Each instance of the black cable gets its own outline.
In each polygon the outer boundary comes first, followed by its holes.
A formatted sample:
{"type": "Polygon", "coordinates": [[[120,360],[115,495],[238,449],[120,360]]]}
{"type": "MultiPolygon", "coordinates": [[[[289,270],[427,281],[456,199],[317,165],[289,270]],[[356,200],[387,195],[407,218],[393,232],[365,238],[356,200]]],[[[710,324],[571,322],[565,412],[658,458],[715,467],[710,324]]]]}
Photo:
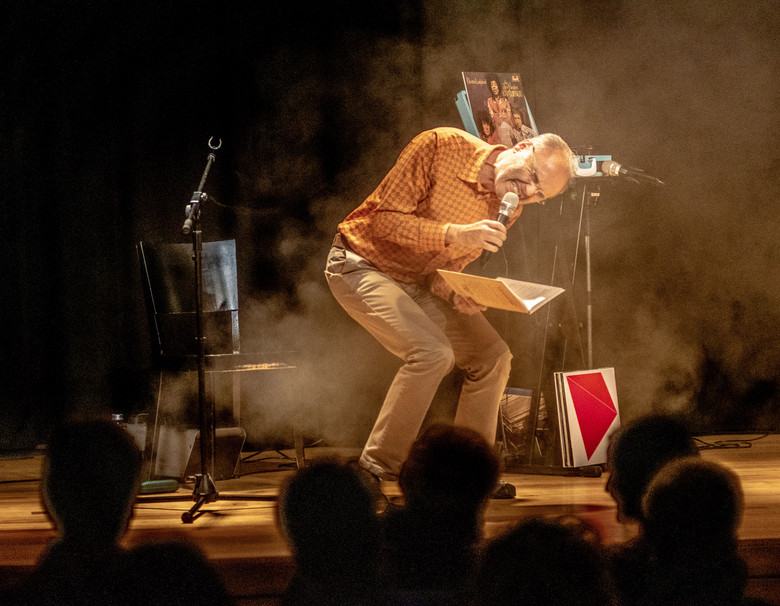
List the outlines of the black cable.
{"type": "MultiPolygon", "coordinates": [[[[263,453],[270,451],[266,450],[260,450],[252,453],[241,459],[241,462],[262,461],[274,459],[278,458],[274,456],[268,456],[260,458],[254,458],[263,453]]],[[[295,458],[290,456],[278,449],[273,449],[281,458],[289,460],[295,460],[295,458]]],[[[307,445],[304,445],[304,448],[311,448],[319,445],[323,439],[319,439],[307,445]]]]}
{"type": "Polygon", "coordinates": [[[238,214],[243,213],[251,214],[257,216],[262,216],[266,217],[274,215],[278,215],[282,212],[280,208],[259,208],[247,206],[241,206],[221,203],[215,198],[209,194],[208,200],[216,206],[228,210],[232,211],[238,214]]]}
{"type": "MultiPolygon", "coordinates": [[[[265,450],[261,450],[250,454],[245,457],[241,459],[241,462],[262,461],[270,460],[280,458],[272,455],[258,458],[258,455],[269,451],[265,450]]],[[[288,459],[292,459],[289,456],[277,449],[273,451],[277,453],[281,458],[288,459]]]]}
{"type": "Polygon", "coordinates": [[[698,448],[701,450],[724,449],[751,448],[754,442],[762,439],[771,434],[766,433],[765,434],[752,438],[741,438],[726,440],[719,440],[712,442],[708,442],[699,438],[694,438],[698,448]]]}

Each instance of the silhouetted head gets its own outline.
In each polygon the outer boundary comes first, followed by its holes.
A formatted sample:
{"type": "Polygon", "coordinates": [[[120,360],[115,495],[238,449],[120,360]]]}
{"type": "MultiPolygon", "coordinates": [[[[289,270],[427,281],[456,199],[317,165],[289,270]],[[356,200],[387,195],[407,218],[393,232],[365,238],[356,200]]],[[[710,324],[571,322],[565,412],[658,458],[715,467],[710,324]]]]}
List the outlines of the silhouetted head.
{"type": "Polygon", "coordinates": [[[379,527],[374,500],[369,488],[356,470],[336,460],[320,459],[293,474],[281,488],[278,504],[278,522],[289,544],[298,568],[311,577],[326,579],[331,576],[343,576],[347,571],[369,569],[376,565],[379,542],[379,527]]]}
{"type": "Polygon", "coordinates": [[[467,428],[441,424],[430,426],[414,443],[400,472],[399,481],[407,507],[430,510],[438,509],[451,510],[461,510],[466,513],[478,511],[495,487],[499,476],[499,461],[492,448],[480,434],[467,428]]]}
{"type": "Polygon", "coordinates": [[[126,529],[139,484],[142,456],[131,436],[115,424],[107,420],[91,420],[65,423],[54,431],[49,441],[42,486],[44,502],[63,538],[83,542],[109,542],[118,540],[126,529]]]}
{"type": "Polygon", "coordinates": [[[681,422],[669,416],[651,415],[637,420],[623,427],[612,436],[608,452],[608,469],[610,474],[605,487],[616,502],[619,520],[642,520],[641,501],[648,484],[656,472],[666,463],[674,459],[699,454],[696,445],[686,426],[681,422]]]}
{"type": "Polygon", "coordinates": [[[133,548],[127,553],[121,580],[121,605],[126,606],[147,606],[151,604],[164,604],[168,606],[229,605],[234,604],[223,584],[222,580],[211,563],[199,549],[191,543],[181,540],[146,542],[133,548]]]}
{"type": "Polygon", "coordinates": [[[664,556],[681,553],[692,554],[697,562],[709,555],[720,557],[731,553],[736,549],[737,529],[741,519],[744,499],[739,478],[723,465],[697,457],[685,457],[668,463],[658,471],[648,486],[642,504],[644,519],[642,532],[658,553],[664,556]]]}
{"type": "Polygon", "coordinates": [[[551,519],[532,517],[522,520],[513,527],[489,542],[481,567],[479,588],[483,604],[492,606],[513,605],[578,606],[606,606],[609,602],[609,584],[605,573],[604,556],[598,533],[579,519],[571,517],[551,519]]]}

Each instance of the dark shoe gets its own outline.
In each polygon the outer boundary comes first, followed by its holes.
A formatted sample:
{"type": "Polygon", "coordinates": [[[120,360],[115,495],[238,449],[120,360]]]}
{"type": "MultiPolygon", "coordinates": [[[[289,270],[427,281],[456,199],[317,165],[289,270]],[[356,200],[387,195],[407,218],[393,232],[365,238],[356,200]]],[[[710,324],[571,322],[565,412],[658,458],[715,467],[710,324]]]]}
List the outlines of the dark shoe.
{"type": "Polygon", "coordinates": [[[359,465],[358,461],[353,461],[348,464],[356,471],[369,490],[376,504],[377,513],[383,512],[389,504],[389,501],[381,489],[381,479],[373,473],[359,465]]]}
{"type": "Polygon", "coordinates": [[[510,499],[516,497],[516,490],[515,486],[506,482],[499,480],[491,495],[490,499],[510,499]]]}

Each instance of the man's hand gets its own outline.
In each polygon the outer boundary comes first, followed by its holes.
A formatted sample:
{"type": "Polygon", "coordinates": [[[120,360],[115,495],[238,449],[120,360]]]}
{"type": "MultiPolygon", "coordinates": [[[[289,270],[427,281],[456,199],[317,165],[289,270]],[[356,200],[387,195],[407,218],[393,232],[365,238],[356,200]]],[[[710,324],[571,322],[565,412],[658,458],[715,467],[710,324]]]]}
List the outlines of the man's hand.
{"type": "Polygon", "coordinates": [[[453,305],[457,311],[469,315],[473,315],[487,309],[487,307],[477,304],[474,300],[469,297],[465,297],[456,293],[453,296],[453,305]]]}
{"type": "Polygon", "coordinates": [[[483,220],[478,222],[470,224],[449,224],[445,237],[445,242],[474,248],[478,247],[491,252],[496,252],[503,244],[506,239],[507,231],[505,226],[500,222],[493,220],[483,220]]]}

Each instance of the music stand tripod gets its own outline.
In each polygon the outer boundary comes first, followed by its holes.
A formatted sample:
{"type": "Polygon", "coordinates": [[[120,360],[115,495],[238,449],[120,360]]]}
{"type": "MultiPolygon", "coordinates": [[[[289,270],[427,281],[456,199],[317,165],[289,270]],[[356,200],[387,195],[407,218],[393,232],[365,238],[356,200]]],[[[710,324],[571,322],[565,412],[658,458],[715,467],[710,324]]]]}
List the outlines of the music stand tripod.
{"type": "MultiPolygon", "coordinates": [[[[545,459],[544,464],[534,464],[534,455],[537,442],[539,412],[543,393],[554,394],[553,367],[556,362],[562,366],[565,358],[566,342],[576,338],[583,363],[585,358],[581,341],[574,302],[573,293],[569,292],[564,299],[568,305],[569,315],[561,320],[559,326],[563,334],[563,352],[560,360],[554,360],[548,349],[547,331],[550,325],[550,310],[548,306],[543,341],[543,347],[537,384],[532,393],[528,421],[529,427],[525,442],[524,452],[507,460],[505,466],[507,471],[530,474],[596,477],[601,476],[602,469],[599,465],[567,468],[555,463],[556,447],[555,440],[559,438],[558,420],[554,402],[547,402],[548,417],[552,417],[553,430],[551,440],[553,444],[547,446],[547,453],[542,453],[545,459]]],[[[600,194],[598,177],[582,179],[582,189],[580,215],[580,225],[585,224],[584,242],[585,246],[586,298],[587,324],[586,329],[587,345],[587,369],[593,368],[592,322],[592,291],[590,221],[590,207],[596,203],[600,194]]],[[[561,213],[560,211],[551,284],[554,280],[556,268],[560,267],[563,276],[561,281],[573,290],[576,273],[577,254],[575,256],[571,277],[568,270],[568,263],[564,253],[561,213]]]]}
{"type": "MultiPolygon", "coordinates": [[[[201,206],[208,200],[208,195],[204,190],[209,171],[216,158],[213,152],[219,149],[222,143],[213,144],[210,138],[208,147],[213,151],[208,154],[206,165],[197,188],[193,193],[185,211],[186,218],[182,227],[182,233],[192,236],[195,286],[195,319],[197,350],[197,395],[200,436],[200,473],[195,475],[195,486],[191,497],[176,495],[143,498],[143,502],[161,502],[187,500],[191,498],[196,502],[189,510],[181,515],[182,523],[191,523],[205,512],[200,510],[204,505],[216,501],[220,496],[211,474],[214,468],[216,436],[214,402],[212,398],[207,401],[206,376],[206,359],[203,320],[203,274],[202,251],[201,206]]],[[[275,501],[277,497],[258,495],[230,495],[227,499],[237,501],[275,501]]]]}

